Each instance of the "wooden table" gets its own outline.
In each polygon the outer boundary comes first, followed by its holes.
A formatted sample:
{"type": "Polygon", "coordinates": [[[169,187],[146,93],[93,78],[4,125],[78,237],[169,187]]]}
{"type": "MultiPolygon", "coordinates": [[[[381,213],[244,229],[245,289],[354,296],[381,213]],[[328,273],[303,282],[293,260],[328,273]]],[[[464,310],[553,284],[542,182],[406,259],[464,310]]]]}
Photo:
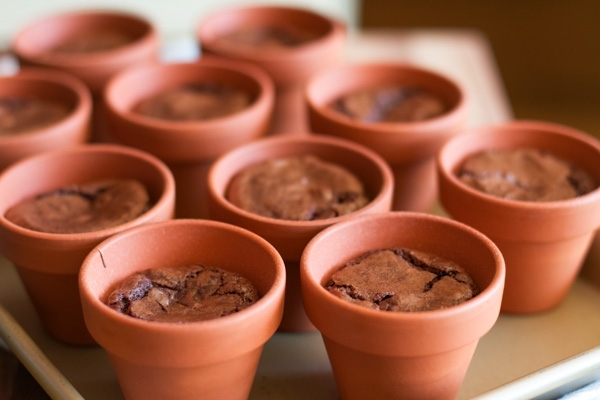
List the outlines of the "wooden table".
{"type": "MultiPolygon", "coordinates": [[[[494,398],[491,390],[594,347],[600,345],[600,288],[583,276],[577,282],[565,302],[555,310],[535,316],[518,316],[502,315],[495,326],[480,342],[460,393],[459,399],[470,399],[478,396],[482,399],[494,398]]],[[[468,30],[446,30],[375,31],[351,32],[347,52],[347,62],[361,62],[386,60],[408,62],[427,67],[452,77],[465,87],[471,103],[470,126],[498,123],[511,119],[512,112],[488,42],[479,32],[468,30]]],[[[5,259],[0,259],[0,302],[15,318],[47,358],[66,379],[63,383],[50,377],[50,384],[66,390],[74,389],[86,399],[109,399],[118,400],[123,398],[105,352],[99,348],[77,348],[57,343],[43,332],[38,318],[12,266],[5,259]]],[[[322,341],[318,333],[302,334],[277,333],[265,346],[250,399],[300,399],[333,400],[338,398],[336,389],[322,341]]],[[[504,399],[534,397],[521,387],[502,394],[504,399]]],[[[526,379],[525,388],[533,388],[526,379]]],[[[25,354],[23,362],[28,362],[29,355],[25,354]]],[[[47,378],[42,370],[40,380],[47,378]]]]}

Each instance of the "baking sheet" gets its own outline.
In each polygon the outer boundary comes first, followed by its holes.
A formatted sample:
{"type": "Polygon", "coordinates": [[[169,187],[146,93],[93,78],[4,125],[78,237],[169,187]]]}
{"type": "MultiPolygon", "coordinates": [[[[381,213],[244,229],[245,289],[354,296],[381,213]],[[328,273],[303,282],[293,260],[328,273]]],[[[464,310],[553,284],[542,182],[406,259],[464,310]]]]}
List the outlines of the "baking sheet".
{"type": "MultiPolygon", "coordinates": [[[[583,276],[575,284],[565,301],[554,310],[533,316],[501,315],[495,326],[479,343],[458,398],[486,400],[528,399],[545,394],[551,398],[585,384],[595,377],[600,369],[600,353],[596,348],[600,342],[600,286],[583,276]],[[540,371],[548,368],[553,373],[539,376],[540,371]],[[565,365],[559,363],[572,357],[576,357],[565,365]],[[521,378],[521,382],[510,383],[521,378]]],[[[98,347],[75,347],[62,344],[46,335],[13,266],[3,258],[0,258],[0,301],[24,329],[11,346],[19,351],[23,350],[25,358],[36,360],[38,356],[25,345],[30,338],[48,359],[66,379],[65,392],[71,384],[85,400],[124,399],[105,352],[98,347]]],[[[318,333],[299,334],[277,333],[265,346],[250,398],[258,400],[295,399],[337,400],[338,396],[324,347],[318,333]]],[[[48,376],[51,382],[59,387],[65,383],[55,376],[48,376]]],[[[80,397],[72,396],[65,399],[75,399],[80,397]]]]}
{"type": "MultiPolygon", "coordinates": [[[[559,394],[595,379],[599,360],[594,352],[600,341],[600,263],[595,260],[576,282],[565,301],[554,310],[532,316],[501,315],[495,326],[479,343],[458,398],[487,400],[504,399],[525,399],[537,396],[555,396],[542,398],[556,398],[559,394]]],[[[500,122],[510,118],[511,112],[492,55],[485,39],[478,32],[461,30],[415,30],[409,31],[381,31],[353,33],[346,58],[350,61],[389,60],[414,62],[450,75],[465,85],[472,104],[469,125],[500,122]]],[[[33,307],[12,265],[0,256],[0,302],[16,322],[16,333],[8,345],[27,362],[38,365],[40,355],[48,367],[35,376],[70,394],[59,398],[68,400],[82,397],[87,400],[124,399],[104,350],[97,347],[73,347],[55,341],[44,332],[33,307]]],[[[338,395],[323,344],[318,333],[301,334],[277,333],[265,346],[250,398],[258,400],[283,399],[338,400],[338,395]]],[[[171,55],[172,62],[189,56],[185,54],[171,55]]],[[[6,319],[1,319],[2,328],[7,328],[6,319]]]]}

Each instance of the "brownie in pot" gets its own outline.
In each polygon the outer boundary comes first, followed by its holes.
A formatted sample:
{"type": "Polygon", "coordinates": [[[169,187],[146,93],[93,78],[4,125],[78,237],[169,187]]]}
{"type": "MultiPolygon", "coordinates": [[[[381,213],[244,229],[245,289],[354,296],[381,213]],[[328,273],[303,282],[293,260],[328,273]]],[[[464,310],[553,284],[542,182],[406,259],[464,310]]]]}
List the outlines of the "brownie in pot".
{"type": "Polygon", "coordinates": [[[318,36],[312,32],[300,30],[293,27],[258,27],[238,30],[225,35],[219,38],[219,42],[223,44],[244,47],[251,47],[260,50],[273,50],[297,47],[310,42],[318,38],[318,36]]]}
{"type": "Polygon", "coordinates": [[[369,89],[354,92],[338,99],[332,104],[332,108],[350,118],[363,122],[371,123],[384,122],[411,122],[422,121],[437,117],[447,112],[448,108],[440,98],[421,88],[413,87],[383,87],[385,88],[369,89]]]}
{"type": "Polygon", "coordinates": [[[259,293],[253,284],[247,279],[236,273],[219,268],[206,266],[200,264],[177,267],[150,269],[136,273],[121,281],[109,295],[106,302],[112,308],[124,314],[141,319],[164,322],[182,323],[214,319],[235,313],[242,310],[255,303],[259,298],[259,293]]]}
{"type": "Polygon", "coordinates": [[[27,132],[49,126],[63,119],[69,115],[71,109],[65,104],[58,102],[40,99],[26,98],[4,98],[0,100],[0,136],[10,135],[27,132]]]}
{"type": "Polygon", "coordinates": [[[462,182],[482,192],[498,197],[511,200],[532,201],[544,202],[570,199],[590,192],[598,187],[598,183],[594,177],[586,171],[549,153],[529,148],[495,150],[479,152],[468,157],[461,165],[457,175],[462,182]]]}
{"type": "Polygon", "coordinates": [[[136,180],[115,179],[113,180],[99,181],[65,187],[27,199],[9,208],[5,214],[6,219],[25,228],[41,232],[65,234],[90,232],[109,228],[123,224],[137,218],[150,208],[150,198],[144,185],[136,180]]]}
{"type": "Polygon", "coordinates": [[[236,113],[248,107],[252,101],[250,94],[237,89],[215,84],[201,84],[197,85],[187,85],[167,90],[143,100],[133,107],[133,112],[155,118],[174,121],[195,121],[228,116],[236,113]]]}
{"type": "Polygon", "coordinates": [[[339,165],[325,161],[311,155],[305,155],[271,160],[251,166],[234,176],[227,189],[226,196],[231,203],[245,210],[262,216],[279,219],[306,221],[332,218],[351,213],[365,206],[369,200],[362,183],[353,173],[339,165]]]}
{"type": "Polygon", "coordinates": [[[385,248],[368,252],[352,260],[332,274],[325,287],[332,294],[346,301],[368,308],[384,311],[400,311],[404,312],[427,311],[451,307],[467,301],[478,294],[479,290],[472,278],[458,264],[432,254],[401,248],[385,248]]]}
{"type": "Polygon", "coordinates": [[[80,53],[89,53],[113,50],[131,43],[135,41],[136,37],[125,32],[115,31],[106,29],[81,33],[65,41],[52,49],[53,53],[77,54],[80,53]]]}

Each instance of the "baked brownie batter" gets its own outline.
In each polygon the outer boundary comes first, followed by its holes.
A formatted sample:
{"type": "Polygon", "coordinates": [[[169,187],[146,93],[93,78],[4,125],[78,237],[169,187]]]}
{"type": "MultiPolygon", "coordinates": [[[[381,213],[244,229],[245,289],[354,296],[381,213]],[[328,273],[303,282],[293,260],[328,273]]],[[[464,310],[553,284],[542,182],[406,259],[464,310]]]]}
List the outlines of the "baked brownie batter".
{"type": "Polygon", "coordinates": [[[221,43],[238,46],[257,48],[263,50],[273,50],[297,47],[314,40],[318,37],[315,33],[289,27],[284,28],[278,27],[258,27],[256,28],[250,28],[233,32],[224,36],[219,39],[221,43]]]}
{"type": "Polygon", "coordinates": [[[389,87],[359,91],[340,98],[333,104],[333,108],[350,118],[369,123],[382,122],[411,122],[427,120],[439,116],[447,111],[447,107],[440,98],[422,89],[413,87],[389,87]]]}
{"type": "Polygon", "coordinates": [[[227,116],[240,111],[249,106],[252,100],[250,95],[244,91],[217,85],[200,85],[179,87],[165,91],[142,101],[134,107],[133,111],[143,115],[166,120],[185,121],[202,120],[227,116]]]}
{"type": "Polygon", "coordinates": [[[331,218],[351,213],[365,206],[369,200],[359,179],[348,170],[338,165],[321,160],[316,157],[308,155],[271,160],[249,167],[235,176],[230,183],[226,195],[232,203],[245,210],[263,216],[272,218],[304,221],[331,218]]]}
{"type": "Polygon", "coordinates": [[[123,224],[138,217],[149,208],[150,199],[145,186],[136,180],[107,180],[66,187],[36,196],[15,205],[7,210],[5,218],[10,221],[25,228],[41,232],[65,234],[90,232],[109,228],[123,224]]]}
{"type": "Polygon", "coordinates": [[[383,311],[402,311],[407,312],[435,310],[450,307],[466,301],[478,294],[479,290],[469,275],[456,263],[428,253],[400,248],[387,248],[368,252],[356,258],[334,273],[325,287],[329,292],[345,300],[365,307],[383,311]]]}
{"type": "Polygon", "coordinates": [[[478,190],[494,196],[512,200],[533,201],[558,201],[573,198],[587,193],[598,187],[596,180],[587,172],[551,154],[534,149],[523,148],[517,149],[486,151],[475,154],[467,158],[462,164],[457,174],[460,180],[478,190]]]}
{"type": "Polygon", "coordinates": [[[256,302],[259,298],[258,291],[251,282],[238,274],[218,268],[201,265],[191,265],[182,267],[150,269],[132,275],[121,282],[108,296],[107,303],[110,307],[124,314],[146,320],[180,323],[214,319],[234,313],[244,309],[256,302]]]}
{"type": "Polygon", "coordinates": [[[128,33],[110,30],[98,30],[96,31],[85,32],[77,35],[64,42],[52,49],[52,52],[57,53],[69,53],[73,54],[80,53],[88,53],[112,50],[126,45],[136,40],[134,36],[128,33]]]}
{"type": "Polygon", "coordinates": [[[37,129],[54,124],[69,115],[70,109],[66,104],[39,99],[15,98],[5,98],[0,100],[0,136],[5,135],[9,135],[31,131],[37,129]]]}

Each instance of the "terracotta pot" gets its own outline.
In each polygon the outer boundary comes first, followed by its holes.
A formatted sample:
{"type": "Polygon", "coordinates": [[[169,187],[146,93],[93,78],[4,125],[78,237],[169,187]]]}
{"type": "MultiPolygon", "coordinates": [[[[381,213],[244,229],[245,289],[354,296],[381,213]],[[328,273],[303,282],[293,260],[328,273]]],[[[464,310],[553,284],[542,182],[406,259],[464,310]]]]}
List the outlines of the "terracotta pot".
{"type": "Polygon", "coordinates": [[[215,162],[209,172],[208,183],[210,218],[222,221],[245,228],[258,234],[274,245],[286,263],[287,277],[285,310],[279,331],[299,332],[314,331],[314,327],[307,318],[302,305],[299,281],[299,262],[304,247],[313,236],[328,226],[346,220],[352,216],[389,211],[391,204],[393,181],[389,167],[379,156],[362,146],[339,139],[308,135],[304,136],[282,136],[267,138],[242,146],[225,154],[215,162]],[[345,167],[352,172],[361,180],[372,199],[369,204],[353,213],[333,218],[309,221],[295,221],[264,217],[244,210],[232,204],[226,197],[226,191],[229,183],[235,175],[250,165],[274,159],[305,154],[312,154],[322,159],[345,167]]]}
{"type": "Polygon", "coordinates": [[[465,225],[446,218],[416,212],[390,212],[359,217],[331,226],[314,237],[305,248],[301,261],[301,282],[305,308],[310,319],[322,334],[340,397],[346,400],[357,399],[455,399],[480,338],[492,328],[499,315],[505,271],[502,255],[494,244],[482,234],[465,225]],[[424,251],[456,262],[470,274],[481,290],[478,295],[459,305],[443,309],[420,312],[398,312],[374,310],[347,302],[329,293],[323,286],[333,272],[354,258],[368,251],[388,247],[400,247],[424,251]]]}
{"type": "Polygon", "coordinates": [[[429,211],[436,199],[437,189],[435,170],[435,155],[445,141],[456,134],[466,125],[468,114],[466,94],[464,90],[458,83],[447,77],[420,67],[395,63],[367,63],[334,67],[320,73],[311,79],[306,88],[306,99],[311,130],[316,133],[344,138],[361,144],[379,153],[390,165],[394,173],[395,187],[393,209],[403,211],[429,211]],[[411,86],[420,87],[441,98],[449,106],[449,111],[438,117],[423,121],[402,123],[366,123],[351,119],[332,109],[331,104],[341,97],[359,90],[382,87],[383,86],[411,86]]]}
{"type": "Polygon", "coordinates": [[[109,120],[115,140],[122,144],[142,149],[158,157],[168,165],[174,174],[177,190],[176,217],[181,218],[205,218],[207,214],[206,174],[214,159],[231,149],[265,135],[273,105],[274,92],[272,82],[266,74],[255,66],[230,60],[207,58],[195,63],[152,65],[136,67],[117,75],[106,87],[105,98],[109,120]],[[250,106],[239,112],[223,117],[197,121],[168,121],[144,116],[130,111],[139,101],[180,85],[221,82],[249,92],[255,99],[250,106]]]}
{"type": "Polygon", "coordinates": [[[82,261],[94,246],[118,232],[145,223],[169,219],[173,216],[175,191],[173,178],[167,167],[156,158],[139,150],[113,145],[87,144],[54,151],[31,157],[14,164],[0,175],[0,190],[3,194],[0,199],[0,252],[13,263],[48,333],[58,340],[74,345],[90,345],[94,343],[84,324],[79,297],[77,277],[82,261]],[[30,197],[76,183],[81,183],[110,178],[130,178],[140,180],[147,188],[154,205],[144,214],[126,224],[93,232],[69,234],[45,233],[24,228],[6,219],[5,214],[10,207],[30,197]]]}
{"type": "Polygon", "coordinates": [[[196,28],[196,36],[200,44],[203,54],[210,54],[252,62],[263,68],[275,82],[277,93],[270,133],[275,134],[285,133],[296,134],[309,132],[303,96],[303,88],[309,78],[316,73],[341,61],[346,41],[346,27],[340,22],[306,9],[277,6],[256,6],[252,7],[234,7],[217,11],[203,19],[196,28]],[[233,45],[222,40],[224,36],[246,29],[263,27],[288,29],[292,28],[315,34],[316,39],[299,46],[266,51],[246,46],[233,45]]]}
{"type": "Polygon", "coordinates": [[[438,165],[441,205],[452,217],[476,228],[492,239],[502,251],[507,267],[506,287],[501,311],[517,313],[534,313],[550,309],[559,304],[567,294],[577,275],[596,229],[600,226],[600,189],[571,200],[547,202],[530,202],[501,199],[478,191],[461,182],[455,175],[458,166],[468,155],[489,149],[528,147],[537,148],[572,162],[589,171],[600,181],[600,143],[592,137],[565,126],[535,121],[515,121],[504,124],[477,128],[451,139],[440,152],[437,160],[438,165]]]}
{"type": "Polygon", "coordinates": [[[86,142],[89,136],[90,118],[92,107],[90,92],[80,80],[62,72],[43,69],[28,68],[20,70],[17,74],[0,78],[0,98],[7,99],[21,99],[26,98],[60,102],[68,106],[71,110],[67,117],[53,124],[24,133],[3,136],[0,140],[0,171],[15,162],[29,156],[43,152],[86,142]]]}
{"type": "Polygon", "coordinates": [[[12,50],[22,65],[54,68],[59,69],[79,77],[91,89],[94,100],[94,129],[92,133],[92,141],[111,141],[110,136],[104,123],[104,112],[102,104],[102,91],[109,78],[118,72],[138,63],[153,62],[158,59],[159,47],[158,33],[150,21],[139,15],[113,10],[92,10],[86,11],[66,12],[50,16],[34,21],[17,33],[12,42],[12,50]],[[130,43],[116,48],[102,51],[62,53],[51,51],[56,47],[85,33],[99,30],[123,33],[134,38],[130,43]]]}
{"type": "Polygon", "coordinates": [[[126,399],[130,400],[143,399],[247,399],[249,394],[264,343],[274,334],[281,319],[285,284],[285,271],[282,259],[273,247],[263,239],[243,229],[216,221],[198,220],[173,220],[134,228],[108,239],[91,252],[82,265],[80,277],[81,297],[87,326],[98,343],[107,351],[126,399]],[[152,268],[186,265],[197,263],[223,268],[240,274],[253,282],[262,296],[256,303],[241,311],[224,317],[205,321],[185,323],[171,323],[142,320],[119,313],[103,303],[109,289],[122,279],[136,271],[152,268]]]}

